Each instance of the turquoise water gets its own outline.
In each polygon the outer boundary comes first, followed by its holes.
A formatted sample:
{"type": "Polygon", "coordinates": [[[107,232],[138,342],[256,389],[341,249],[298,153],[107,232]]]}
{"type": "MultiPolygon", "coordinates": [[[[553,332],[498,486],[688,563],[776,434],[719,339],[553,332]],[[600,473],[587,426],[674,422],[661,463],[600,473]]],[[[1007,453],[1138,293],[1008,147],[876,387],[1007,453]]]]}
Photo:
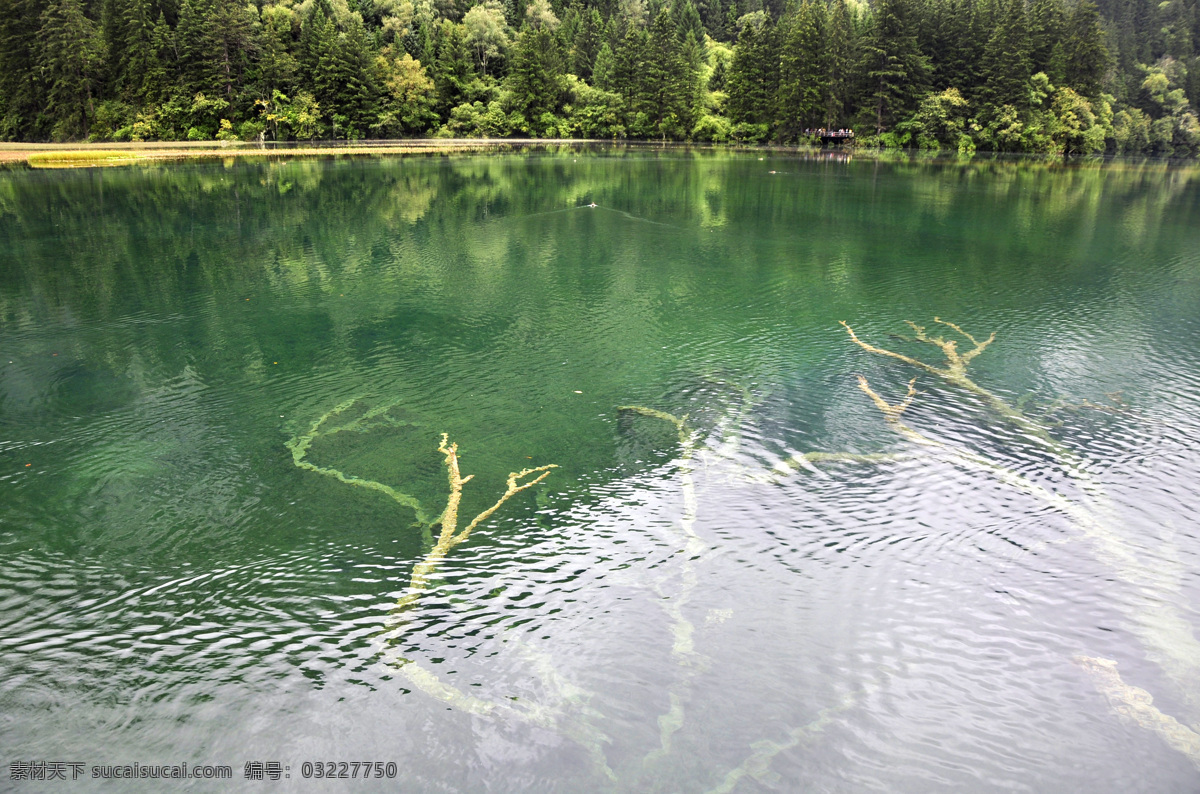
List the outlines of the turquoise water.
{"type": "MultiPolygon", "coordinates": [[[[1196,791],[1200,777],[1200,569],[1200,169],[1151,163],[896,162],[754,153],[562,149],[501,156],[247,161],[110,169],[0,172],[0,739],[10,761],[231,765],[237,785],[282,790],[543,791],[1196,791]],[[459,530],[503,495],[507,473],[554,463],[547,478],[505,502],[414,584],[413,571],[432,551],[449,490],[440,434],[458,445],[463,476],[459,530]],[[847,321],[864,343],[943,367],[946,356],[909,326],[975,347],[937,317],[989,344],[964,369],[970,385],[856,345],[838,321],[847,321]],[[394,761],[396,780],[332,784],[302,777],[304,761],[394,761]],[[246,761],[282,762],[292,777],[274,784],[242,782],[246,761]],[[913,402],[891,422],[859,387],[858,375],[888,404],[900,405],[914,376],[913,402]],[[631,405],[688,418],[680,429],[631,405]]],[[[71,789],[139,790],[135,783],[85,781],[71,789]]],[[[224,791],[208,780],[175,787],[224,791]]]]}

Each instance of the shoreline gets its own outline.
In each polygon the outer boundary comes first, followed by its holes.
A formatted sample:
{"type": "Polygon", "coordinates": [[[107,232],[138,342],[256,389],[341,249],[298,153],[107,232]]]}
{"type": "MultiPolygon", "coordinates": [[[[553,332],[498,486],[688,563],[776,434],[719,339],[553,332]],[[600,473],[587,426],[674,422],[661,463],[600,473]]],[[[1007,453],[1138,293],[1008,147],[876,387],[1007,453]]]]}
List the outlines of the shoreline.
{"type": "Polygon", "coordinates": [[[32,168],[70,168],[115,166],[171,160],[258,157],[313,157],[337,155],[378,155],[453,154],[513,150],[534,146],[603,144],[608,141],[571,139],[401,139],[401,140],[341,142],[315,142],[292,144],[201,141],[113,143],[0,143],[0,165],[25,164],[32,168]]]}
{"type": "Polygon", "coordinates": [[[62,169],[123,166],[189,160],[251,158],[283,159],[340,156],[388,156],[508,153],[529,149],[565,148],[592,149],[599,147],[622,149],[717,151],[806,156],[838,160],[857,158],[880,161],[981,163],[986,162],[1034,163],[1045,166],[1103,166],[1155,164],[1178,167],[1198,164],[1194,158],[1169,158],[1146,156],[1100,155],[1073,157],[984,152],[961,155],[949,150],[880,149],[860,146],[830,147],[736,144],[700,144],[687,142],[596,139],[471,138],[416,138],[412,139],[263,143],[204,141],[153,142],[41,143],[0,142],[0,169],[25,166],[34,169],[62,169]]]}

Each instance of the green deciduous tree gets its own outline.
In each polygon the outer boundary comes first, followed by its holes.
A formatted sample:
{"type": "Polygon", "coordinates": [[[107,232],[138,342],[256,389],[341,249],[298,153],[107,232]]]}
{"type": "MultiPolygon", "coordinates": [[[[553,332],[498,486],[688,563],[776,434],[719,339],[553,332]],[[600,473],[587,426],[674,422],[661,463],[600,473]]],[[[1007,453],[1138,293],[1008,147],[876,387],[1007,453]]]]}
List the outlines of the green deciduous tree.
{"type": "Polygon", "coordinates": [[[920,102],[916,112],[909,120],[898,126],[899,131],[910,134],[921,149],[934,149],[945,148],[956,149],[963,148],[965,143],[962,139],[965,133],[969,110],[969,103],[955,87],[936,93],[930,92],[920,102]]]}
{"type": "Polygon", "coordinates": [[[377,58],[377,67],[383,86],[380,114],[372,129],[389,137],[394,137],[421,132],[436,122],[438,117],[434,109],[436,102],[434,81],[429,78],[420,62],[407,53],[397,57],[393,49],[386,48],[377,58]]]}
{"type": "Polygon", "coordinates": [[[487,77],[489,63],[503,57],[510,45],[507,23],[505,19],[502,5],[496,0],[487,0],[474,6],[463,16],[463,23],[466,29],[466,43],[471,49],[482,74],[487,77]]]}

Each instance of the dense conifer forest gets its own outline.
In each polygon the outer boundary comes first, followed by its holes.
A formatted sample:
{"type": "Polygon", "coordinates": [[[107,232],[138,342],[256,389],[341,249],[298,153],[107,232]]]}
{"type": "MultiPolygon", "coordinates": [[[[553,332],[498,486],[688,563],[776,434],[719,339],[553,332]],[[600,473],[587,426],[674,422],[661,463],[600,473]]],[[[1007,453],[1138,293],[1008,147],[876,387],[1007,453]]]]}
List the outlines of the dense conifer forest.
{"type": "Polygon", "coordinates": [[[1195,154],[1200,148],[1200,0],[935,0],[502,0],[164,0],[0,0],[0,139],[25,141],[276,140],[391,138],[412,136],[565,137],[788,143],[818,142],[820,131],[854,129],[856,145],[1026,152],[1195,154]]]}

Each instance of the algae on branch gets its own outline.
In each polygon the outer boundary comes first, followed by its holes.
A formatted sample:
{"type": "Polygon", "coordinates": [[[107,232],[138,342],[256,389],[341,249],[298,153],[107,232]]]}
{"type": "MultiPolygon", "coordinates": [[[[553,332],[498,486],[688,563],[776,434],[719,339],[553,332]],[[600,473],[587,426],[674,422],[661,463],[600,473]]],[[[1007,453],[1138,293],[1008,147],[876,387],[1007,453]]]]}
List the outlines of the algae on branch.
{"type": "Polygon", "coordinates": [[[369,410],[350,422],[322,431],[326,423],[348,411],[361,401],[356,397],[339,404],[313,422],[307,433],[295,436],[285,443],[292,455],[294,466],[333,478],[346,484],[383,493],[398,503],[413,510],[419,525],[426,526],[433,524],[417,498],[380,482],[347,474],[336,468],[316,465],[307,459],[312,444],[320,437],[328,437],[341,432],[365,432],[377,426],[397,424],[386,414],[396,403],[385,404],[369,410]]]}
{"type": "Polygon", "coordinates": [[[493,505],[476,516],[461,532],[457,531],[458,513],[463,487],[475,475],[461,476],[457,453],[458,443],[447,444],[449,436],[443,432],[438,449],[444,456],[447,469],[450,491],[445,508],[435,524],[441,524],[437,543],[421,562],[414,566],[408,590],[397,602],[392,611],[393,616],[413,606],[428,586],[428,579],[448,552],[456,546],[466,541],[477,526],[488,518],[512,496],[543,481],[557,465],[550,464],[510,473],[507,479],[505,492],[493,505]],[[533,474],[539,475],[525,482],[518,482],[533,474]]]}

